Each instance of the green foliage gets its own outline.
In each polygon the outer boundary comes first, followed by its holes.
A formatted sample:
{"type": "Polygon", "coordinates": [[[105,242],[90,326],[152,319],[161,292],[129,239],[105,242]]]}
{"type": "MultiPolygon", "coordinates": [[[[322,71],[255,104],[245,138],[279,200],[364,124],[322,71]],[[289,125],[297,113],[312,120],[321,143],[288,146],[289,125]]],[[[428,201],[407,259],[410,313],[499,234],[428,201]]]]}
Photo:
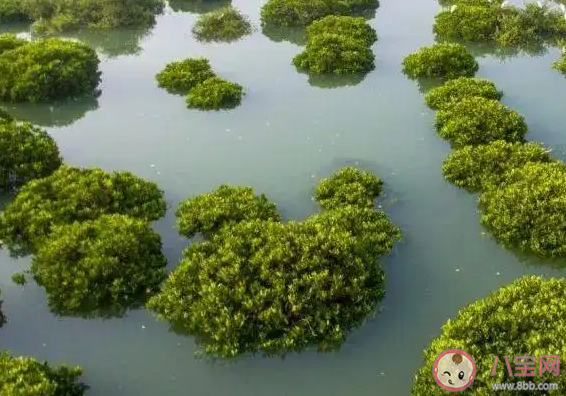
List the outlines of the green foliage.
{"type": "Polygon", "coordinates": [[[0,239],[4,241],[12,253],[33,252],[50,233],[53,226],[94,219],[104,214],[122,214],[147,220],[157,220],[165,214],[166,204],[163,193],[155,183],[146,181],[128,172],[115,172],[109,173],[99,168],[79,168],[63,165],[51,175],[45,178],[33,180],[22,187],[15,199],[8,204],[0,215],[0,239]]]}
{"type": "Polygon", "coordinates": [[[93,94],[100,82],[99,59],[95,51],[85,44],[52,38],[29,43],[5,52],[0,55],[0,100],[12,102],[28,101],[33,102],[56,100],[88,94],[93,94]]]}
{"type": "Polygon", "coordinates": [[[492,293],[487,297],[477,301],[460,310],[454,319],[448,321],[441,327],[441,335],[433,340],[424,352],[423,364],[416,374],[411,392],[412,396],[445,396],[447,391],[438,386],[433,377],[431,368],[438,354],[447,349],[457,348],[466,351],[473,357],[477,370],[472,386],[458,393],[465,396],[482,395],[514,396],[528,393],[515,390],[492,391],[491,383],[515,383],[522,381],[541,383],[558,383],[559,389],[563,389],[566,384],[563,376],[555,376],[549,372],[540,375],[537,367],[537,377],[508,376],[503,356],[522,356],[526,354],[539,357],[543,355],[557,355],[561,357],[566,354],[566,342],[563,336],[566,326],[564,314],[566,307],[564,299],[566,292],[566,280],[562,278],[544,278],[530,275],[522,277],[492,293]],[[494,376],[491,375],[496,355],[500,358],[494,376]]]}
{"type": "Polygon", "coordinates": [[[25,9],[23,0],[2,0],[0,3],[0,23],[27,22],[31,20],[29,15],[26,9],[25,9]]]}
{"type": "Polygon", "coordinates": [[[403,72],[410,78],[439,78],[452,79],[460,77],[473,77],[479,68],[478,64],[470,52],[463,45],[455,43],[437,43],[431,46],[421,48],[405,57],[402,63],[403,67],[403,72]]]}
{"type": "Polygon", "coordinates": [[[13,275],[12,273],[11,279],[13,282],[19,285],[25,285],[27,282],[26,278],[24,273],[14,273],[13,275]]]}
{"type": "Polygon", "coordinates": [[[199,233],[208,234],[216,232],[227,225],[231,226],[235,223],[254,220],[267,220],[280,221],[281,219],[276,207],[264,194],[255,195],[253,189],[248,187],[235,187],[221,184],[215,191],[190,198],[180,203],[176,212],[177,220],[177,226],[181,235],[191,238],[199,233]]]}
{"type": "Polygon", "coordinates": [[[298,26],[307,26],[312,22],[330,15],[345,15],[352,16],[364,11],[377,9],[379,5],[379,0],[268,0],[261,10],[261,17],[262,25],[268,25],[285,27],[298,26]]]}
{"type": "Polygon", "coordinates": [[[206,354],[219,357],[232,357],[244,354],[261,352],[267,355],[283,355],[304,350],[315,344],[321,352],[338,349],[352,328],[360,326],[368,315],[374,312],[375,304],[384,296],[384,274],[375,256],[388,252],[400,234],[383,213],[354,206],[346,206],[314,216],[302,222],[281,222],[254,220],[235,223],[232,227],[224,227],[204,242],[191,245],[184,253],[183,259],[166,282],[161,292],[149,301],[148,307],[156,312],[158,318],[169,321],[174,327],[194,336],[206,354]]]}
{"type": "Polygon", "coordinates": [[[436,113],[435,120],[438,133],[441,137],[447,140],[455,147],[461,147],[467,145],[485,144],[497,140],[504,140],[510,142],[522,142],[527,131],[527,126],[523,117],[517,112],[503,105],[499,101],[480,97],[466,97],[461,100],[453,103],[443,108],[436,113]]]}
{"type": "Polygon", "coordinates": [[[62,162],[56,143],[46,131],[27,123],[20,123],[0,119],[0,162],[0,192],[19,187],[31,180],[48,176],[61,166],[62,162]]]}
{"type": "Polygon", "coordinates": [[[438,109],[457,101],[465,97],[481,97],[489,99],[500,100],[504,94],[496,89],[495,84],[488,80],[479,78],[461,77],[453,80],[450,80],[438,87],[431,89],[425,96],[425,100],[428,106],[433,109],[438,109]]]}
{"type": "Polygon", "coordinates": [[[323,34],[328,33],[343,35],[355,40],[363,41],[369,46],[375,43],[378,39],[376,31],[368,24],[364,18],[360,17],[329,15],[310,24],[307,28],[307,36],[310,38],[323,34]]]}
{"type": "Polygon", "coordinates": [[[34,358],[30,357],[12,357],[8,351],[3,351],[0,355],[0,394],[3,396],[82,396],[89,387],[78,380],[84,371],[79,367],[70,367],[63,365],[52,367],[46,362],[41,362],[34,358]]]}
{"type": "Polygon", "coordinates": [[[468,146],[455,150],[447,156],[442,168],[445,178],[454,184],[471,192],[476,192],[496,187],[505,181],[506,172],[532,162],[550,162],[554,160],[546,149],[537,143],[511,143],[499,140],[491,143],[475,146],[468,146]]]}
{"type": "Polygon", "coordinates": [[[369,172],[359,170],[353,167],[345,167],[335,173],[330,177],[321,180],[315,190],[314,197],[321,207],[328,210],[337,208],[347,205],[355,205],[361,207],[373,208],[375,198],[382,192],[383,182],[376,176],[369,172]]]}
{"type": "Polygon", "coordinates": [[[187,95],[186,100],[187,107],[191,108],[195,108],[203,110],[213,110],[228,109],[236,107],[240,104],[245,91],[241,85],[223,79],[219,77],[212,77],[208,79],[192,88],[187,95]]]}
{"type": "Polygon", "coordinates": [[[212,69],[208,60],[203,58],[189,58],[182,61],[178,61],[167,64],[163,70],[155,76],[159,86],[164,88],[173,93],[186,93],[199,84],[210,78],[215,77],[215,74],[212,69]]]}
{"type": "Polygon", "coordinates": [[[192,13],[201,14],[213,11],[220,8],[231,5],[232,1],[230,0],[168,0],[168,3],[172,10],[176,12],[188,12],[192,13]]]}
{"type": "Polygon", "coordinates": [[[146,219],[139,219],[117,214],[101,215],[98,219],[54,227],[48,243],[42,245],[32,260],[31,272],[39,285],[45,287],[50,308],[60,314],[74,314],[78,312],[101,310],[112,306],[137,307],[140,300],[156,292],[160,285],[166,278],[165,268],[167,261],[161,250],[161,236],[153,231],[146,219]]]}
{"type": "Polygon", "coordinates": [[[195,26],[191,29],[197,40],[207,42],[229,42],[236,41],[243,37],[252,33],[252,27],[249,19],[238,10],[232,6],[228,6],[202,15],[197,19],[195,26]]]}
{"type": "Polygon", "coordinates": [[[352,38],[346,35],[331,33],[321,33],[309,38],[305,51],[294,57],[293,62],[296,67],[307,71],[314,74],[323,74],[327,73],[342,74],[350,74],[368,72],[375,68],[375,57],[371,49],[365,41],[352,38]]]}
{"type": "Polygon", "coordinates": [[[507,173],[505,183],[496,189],[488,189],[480,195],[479,206],[482,212],[481,222],[503,246],[517,248],[522,251],[533,254],[539,257],[562,258],[566,257],[566,234],[564,230],[566,222],[566,166],[561,162],[549,163],[527,163],[522,167],[513,169],[507,173]]]}
{"type": "Polygon", "coordinates": [[[0,34],[0,56],[4,52],[11,50],[29,43],[27,40],[19,38],[14,34],[9,33],[0,34]]]}
{"type": "Polygon", "coordinates": [[[562,54],[561,58],[555,62],[554,62],[552,67],[556,70],[560,72],[564,75],[566,76],[566,51],[563,51],[562,54]]]}
{"type": "Polygon", "coordinates": [[[163,0],[71,0],[19,0],[24,2],[26,8],[33,20],[37,21],[34,27],[41,32],[63,32],[85,28],[104,29],[141,27],[147,27],[153,25],[156,15],[162,12],[165,4],[163,0]]]}
{"type": "MultiPolygon", "coordinates": [[[[7,323],[7,319],[3,312],[2,311],[2,305],[3,301],[0,299],[0,328],[5,324],[7,323]]],[[[1,299],[2,293],[0,288],[0,297],[1,299]]]]}
{"type": "Polygon", "coordinates": [[[0,107],[0,122],[3,121],[13,121],[13,118],[4,108],[0,107]]]}
{"type": "Polygon", "coordinates": [[[497,30],[498,22],[498,16],[500,12],[500,7],[469,5],[465,3],[463,4],[458,4],[453,11],[447,10],[443,11],[436,15],[433,27],[433,32],[439,36],[446,39],[459,39],[467,41],[492,41],[497,30]]]}

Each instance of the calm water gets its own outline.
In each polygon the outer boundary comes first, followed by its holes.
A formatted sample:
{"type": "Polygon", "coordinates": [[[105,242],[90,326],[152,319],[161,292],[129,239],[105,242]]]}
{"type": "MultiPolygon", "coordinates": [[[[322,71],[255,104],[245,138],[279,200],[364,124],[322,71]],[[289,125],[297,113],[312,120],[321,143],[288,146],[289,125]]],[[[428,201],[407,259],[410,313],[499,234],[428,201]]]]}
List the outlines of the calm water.
{"type": "MultiPolygon", "coordinates": [[[[331,355],[301,354],[282,360],[247,358],[230,364],[195,360],[193,339],[170,334],[167,323],[158,323],[145,311],[134,311],[121,320],[86,320],[54,317],[46,308],[44,292],[31,283],[24,287],[13,285],[8,276],[27,267],[29,259],[13,261],[0,251],[0,285],[10,322],[0,333],[0,345],[18,354],[28,354],[52,361],[83,365],[86,371],[85,379],[92,387],[87,396],[369,396],[407,396],[423,350],[442,324],[461,307],[526,273],[563,275],[547,266],[525,264],[481,233],[474,197],[442,181],[441,162],[450,149],[433,131],[433,115],[425,106],[417,85],[400,74],[400,62],[407,53],[433,42],[431,26],[438,7],[435,1],[384,0],[372,23],[381,38],[374,46],[378,59],[377,69],[357,85],[331,89],[334,82],[320,81],[310,85],[306,75],[297,73],[289,61],[301,48],[287,41],[272,41],[259,32],[236,44],[199,45],[189,35],[196,14],[168,11],[147,36],[137,32],[82,37],[104,49],[102,95],[97,102],[87,101],[50,106],[17,106],[12,113],[47,127],[70,165],[100,166],[109,170],[130,170],[163,186],[172,209],[156,226],[163,236],[165,250],[173,269],[186,243],[174,230],[173,211],[180,199],[211,190],[222,183],[249,185],[268,195],[288,218],[303,218],[317,209],[309,197],[316,181],[348,163],[376,172],[388,183],[388,213],[404,230],[405,240],[385,262],[388,279],[387,295],[376,318],[352,335],[340,353],[331,355]],[[241,107],[229,112],[209,114],[185,109],[184,99],[157,88],[153,76],[168,62],[192,56],[206,56],[220,75],[245,86],[249,92],[241,107]]],[[[566,103],[566,79],[549,68],[559,51],[553,50],[541,57],[525,57],[502,60],[488,55],[481,58],[479,75],[493,80],[505,93],[504,103],[524,113],[531,128],[529,139],[545,142],[564,153],[566,121],[561,103],[566,103]]],[[[260,1],[238,0],[233,2],[258,24],[260,1]]]]}

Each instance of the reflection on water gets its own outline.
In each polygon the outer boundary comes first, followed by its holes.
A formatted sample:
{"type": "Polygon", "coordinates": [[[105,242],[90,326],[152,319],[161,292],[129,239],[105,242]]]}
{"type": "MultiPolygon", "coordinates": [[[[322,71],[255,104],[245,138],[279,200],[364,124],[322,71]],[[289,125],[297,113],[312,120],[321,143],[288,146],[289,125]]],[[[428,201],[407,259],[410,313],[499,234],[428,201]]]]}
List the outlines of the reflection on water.
{"type": "Polygon", "coordinates": [[[100,30],[92,30],[76,32],[63,35],[63,37],[74,38],[86,43],[102,54],[110,58],[113,58],[124,55],[138,55],[142,50],[141,43],[143,39],[151,33],[153,26],[142,29],[131,29],[104,31],[100,30]]]}
{"type": "MultiPolygon", "coordinates": [[[[368,73],[359,73],[355,74],[342,75],[336,74],[308,74],[308,83],[314,87],[328,89],[332,89],[358,85],[365,79],[368,73]]],[[[299,71],[302,73],[306,74],[305,72],[299,71]]]]}
{"type": "Polygon", "coordinates": [[[267,26],[262,26],[261,33],[274,42],[287,42],[301,46],[303,46],[307,44],[306,29],[305,28],[295,27],[277,27],[270,25],[265,25],[267,26]]]}
{"type": "Polygon", "coordinates": [[[168,2],[171,9],[176,12],[187,12],[199,14],[210,12],[231,4],[231,0],[214,0],[210,1],[204,0],[169,0],[168,2]]]}
{"type": "Polygon", "coordinates": [[[15,120],[30,122],[39,126],[46,127],[60,127],[67,126],[84,117],[87,112],[95,110],[100,106],[96,97],[88,96],[87,97],[72,99],[50,103],[20,103],[16,104],[8,103],[0,103],[0,104],[15,120]]]}

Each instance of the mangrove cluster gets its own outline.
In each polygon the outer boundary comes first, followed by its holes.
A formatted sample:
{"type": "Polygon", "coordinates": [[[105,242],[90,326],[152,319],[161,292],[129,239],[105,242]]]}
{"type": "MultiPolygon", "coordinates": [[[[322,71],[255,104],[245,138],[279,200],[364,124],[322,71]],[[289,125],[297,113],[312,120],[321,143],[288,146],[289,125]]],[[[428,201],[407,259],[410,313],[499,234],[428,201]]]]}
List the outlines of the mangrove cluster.
{"type": "Polygon", "coordinates": [[[218,77],[212,69],[208,60],[203,58],[189,58],[182,61],[178,61],[167,64],[163,70],[155,76],[159,86],[174,94],[186,94],[186,101],[187,107],[205,110],[213,110],[228,109],[236,107],[240,104],[243,96],[245,94],[242,86],[236,83],[231,82],[218,77]]]}
{"type": "Polygon", "coordinates": [[[478,64],[471,53],[463,45],[456,43],[437,43],[430,46],[423,47],[405,57],[402,62],[403,71],[409,78],[416,79],[434,78],[445,79],[453,79],[459,77],[470,77],[475,75],[479,68],[478,64]]]}
{"type": "Polygon", "coordinates": [[[231,42],[236,41],[247,35],[252,34],[252,26],[248,18],[231,5],[230,5],[199,16],[194,27],[192,28],[192,32],[196,39],[203,42],[231,42]]]}
{"type": "Polygon", "coordinates": [[[366,317],[374,312],[376,304],[385,293],[384,272],[377,258],[388,253],[400,236],[400,231],[391,223],[383,212],[374,210],[373,201],[380,192],[382,183],[375,175],[352,168],[346,168],[327,179],[322,180],[315,194],[324,207],[323,211],[302,221],[282,222],[275,205],[263,195],[256,195],[251,188],[222,185],[215,191],[189,199],[179,205],[176,215],[180,233],[188,238],[200,234],[203,239],[190,245],[184,252],[180,264],[172,272],[160,292],[149,300],[148,307],[155,312],[158,318],[169,322],[174,330],[194,336],[206,356],[227,357],[258,353],[282,356],[291,352],[299,352],[315,345],[320,352],[338,349],[350,331],[363,323],[366,317]]]}
{"type": "Polygon", "coordinates": [[[368,25],[364,18],[358,17],[330,15],[313,22],[307,28],[307,44],[305,50],[294,58],[293,62],[296,67],[313,74],[348,74],[368,72],[375,68],[375,57],[370,46],[377,41],[376,31],[368,25]]]}
{"type": "MultiPolygon", "coordinates": [[[[423,366],[418,370],[412,389],[412,396],[443,396],[448,393],[436,383],[431,371],[434,361],[442,351],[455,348],[466,351],[473,357],[476,367],[476,372],[472,385],[459,393],[466,396],[485,395],[512,396],[526,393],[516,390],[502,390],[495,393],[491,388],[491,383],[516,383],[522,381],[541,383],[557,383],[560,389],[566,386],[565,377],[556,374],[551,370],[541,373],[537,366],[536,377],[508,375],[503,356],[522,356],[529,353],[538,356],[549,355],[564,356],[566,352],[566,342],[563,336],[566,326],[565,313],[566,279],[544,278],[536,276],[524,276],[501,288],[485,298],[477,301],[459,311],[455,318],[451,319],[442,326],[440,336],[432,340],[425,352],[423,366]],[[499,358],[498,368],[494,371],[494,360],[499,358]]],[[[456,385],[460,384],[459,380],[454,378],[456,385]]]]}
{"type": "Polygon", "coordinates": [[[0,100],[8,102],[42,102],[88,95],[94,95],[100,82],[99,59],[95,51],[87,45],[77,42],[53,38],[39,40],[31,42],[20,39],[11,34],[2,34],[0,38],[0,100]]]}

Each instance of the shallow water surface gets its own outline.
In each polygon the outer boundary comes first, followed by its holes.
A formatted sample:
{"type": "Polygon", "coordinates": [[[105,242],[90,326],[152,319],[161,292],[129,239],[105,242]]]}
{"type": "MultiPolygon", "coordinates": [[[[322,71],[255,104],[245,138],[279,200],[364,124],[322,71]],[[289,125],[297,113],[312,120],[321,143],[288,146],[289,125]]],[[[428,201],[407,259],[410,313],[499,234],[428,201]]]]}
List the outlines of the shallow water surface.
{"type": "MultiPolygon", "coordinates": [[[[92,387],[87,396],[377,396],[408,396],[415,371],[421,363],[421,352],[443,323],[463,306],[526,273],[562,275],[561,270],[521,261],[481,233],[474,197],[443,181],[440,165],[450,148],[433,131],[433,113],[425,106],[417,84],[402,76],[400,62],[410,52],[433,42],[431,28],[438,6],[435,1],[384,0],[371,24],[378,30],[379,40],[373,47],[378,57],[377,69],[356,85],[335,87],[350,80],[311,80],[293,68],[290,60],[302,48],[283,39],[284,33],[271,34],[277,43],[258,32],[235,44],[200,45],[189,34],[196,14],[167,11],[151,32],[127,32],[80,36],[104,51],[102,93],[98,100],[73,101],[54,105],[17,106],[11,110],[15,115],[45,126],[57,141],[66,161],[72,165],[99,166],[109,170],[129,170],[158,183],[165,191],[171,210],[156,226],[163,236],[165,250],[173,269],[187,242],[174,231],[174,209],[180,200],[212,189],[223,183],[250,185],[277,203],[285,217],[300,219],[317,210],[309,195],[319,179],[349,163],[377,173],[387,184],[386,210],[404,232],[405,239],[385,261],[388,288],[378,316],[352,335],[339,354],[319,355],[310,352],[280,360],[255,357],[222,364],[194,359],[194,340],[170,333],[166,323],[158,323],[144,310],[131,312],[124,319],[103,321],[56,317],[47,310],[44,292],[31,283],[24,287],[13,285],[8,276],[26,267],[30,258],[12,260],[0,251],[0,285],[10,323],[0,331],[0,345],[18,354],[28,354],[52,361],[82,365],[87,370],[84,378],[92,387]],[[183,97],[171,95],[157,87],[153,76],[168,62],[194,56],[206,56],[220,76],[244,85],[248,93],[240,107],[225,113],[186,110],[183,97]]],[[[563,153],[566,141],[562,104],[566,102],[566,79],[550,68],[559,51],[553,50],[542,56],[499,59],[489,55],[481,56],[478,76],[492,79],[505,94],[503,102],[524,114],[531,128],[529,139],[541,141],[563,153]]],[[[237,0],[233,2],[258,25],[260,0],[237,0]]]]}

